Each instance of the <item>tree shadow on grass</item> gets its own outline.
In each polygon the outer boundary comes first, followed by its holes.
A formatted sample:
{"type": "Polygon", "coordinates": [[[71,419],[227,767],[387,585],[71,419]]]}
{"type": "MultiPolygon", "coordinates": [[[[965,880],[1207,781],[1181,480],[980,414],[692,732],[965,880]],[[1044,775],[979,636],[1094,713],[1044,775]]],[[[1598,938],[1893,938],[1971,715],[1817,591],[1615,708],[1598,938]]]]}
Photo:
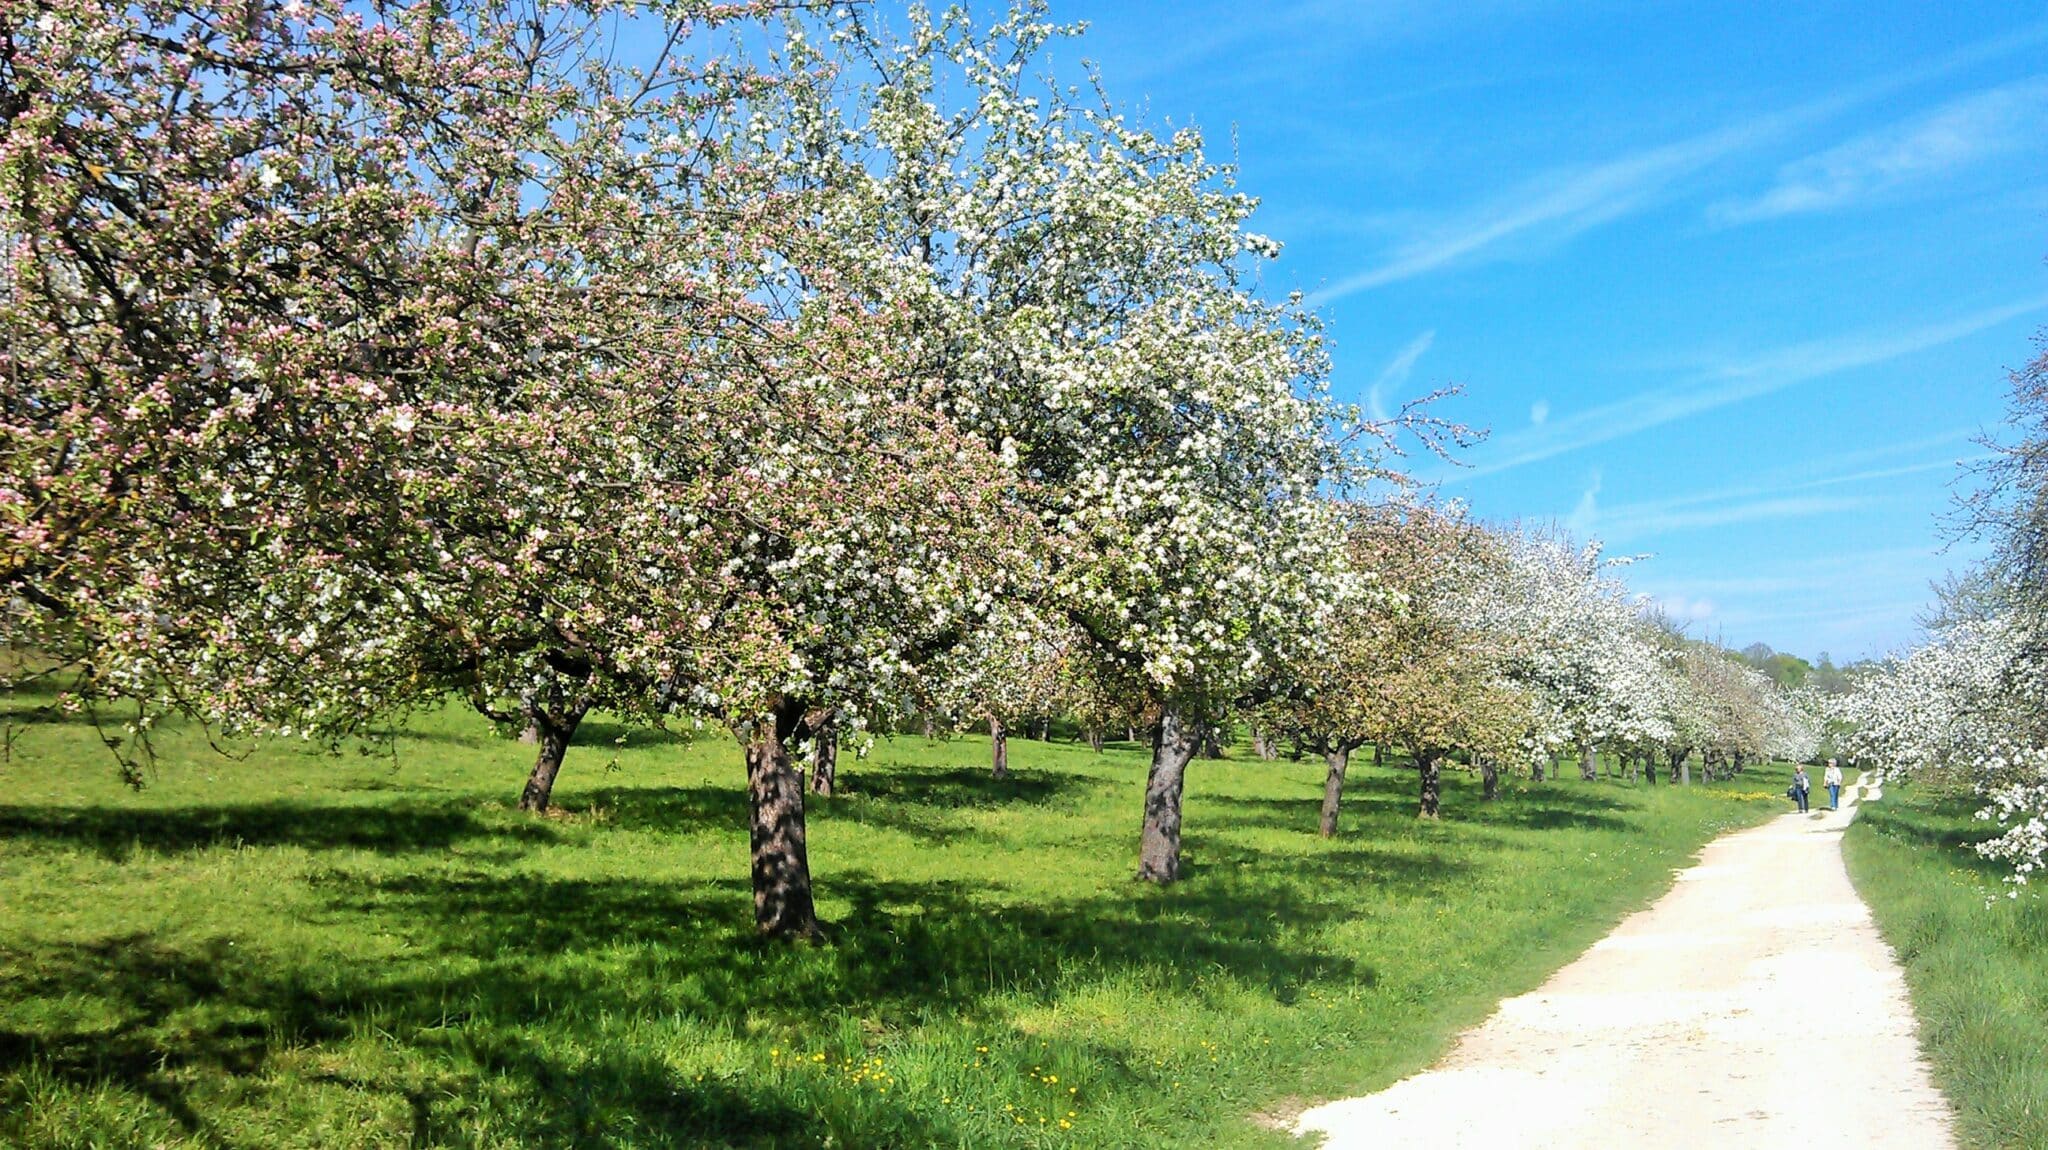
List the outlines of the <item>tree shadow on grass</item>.
{"type": "MultiPolygon", "coordinates": [[[[1476,780],[1447,779],[1440,825],[1453,826],[1461,824],[1541,830],[1566,827],[1591,830],[1627,831],[1634,825],[1622,816],[1632,808],[1618,799],[1561,785],[1531,788],[1525,793],[1506,793],[1491,802],[1482,799],[1476,780]]],[[[1413,773],[1376,771],[1347,778],[1340,813],[1340,827],[1349,833],[1368,833],[1371,826],[1404,825],[1415,820],[1419,807],[1419,782],[1413,773]]],[[[1280,798],[1204,795],[1190,798],[1191,806],[1222,808],[1226,824],[1314,834],[1319,824],[1321,792],[1304,789],[1300,797],[1280,798]]]]}
{"type": "Polygon", "coordinates": [[[732,738],[721,731],[692,732],[674,728],[665,729],[642,723],[627,723],[607,718],[585,718],[578,726],[572,743],[573,747],[608,748],[617,747],[642,748],[659,746],[684,748],[707,740],[723,747],[737,749],[732,738]]]}
{"type": "MultiPolygon", "coordinates": [[[[62,944],[0,949],[0,1001],[83,1000],[121,1020],[112,1026],[51,1021],[25,1029],[0,1029],[0,1098],[9,1080],[29,1075],[87,1094],[111,1088],[146,1100],[203,1146],[238,1147],[232,1121],[206,1113],[225,1081],[262,1081],[278,1053],[374,1035],[381,1048],[399,1047],[410,1067],[382,1074],[323,1069],[303,1079],[357,1097],[385,1095],[403,1100],[411,1146],[468,1145],[475,1113],[487,1098],[496,1118],[528,1145],[687,1148],[833,1145],[832,1131],[765,1081],[688,1079],[656,1055],[607,1043],[597,1031],[575,1033],[574,1053],[565,1051],[553,1019],[504,1009],[527,991],[511,965],[493,965],[466,979],[329,967],[313,975],[270,957],[237,954],[225,939],[176,946],[136,933],[85,946],[62,944]],[[475,991],[486,984],[500,993],[497,1002],[480,999],[475,991]],[[471,1009],[449,1014],[451,995],[471,1009]]],[[[840,1130],[838,1144],[956,1144],[959,1137],[901,1106],[868,1117],[880,1140],[851,1143],[840,1130]]],[[[572,992],[574,986],[546,985],[548,993],[572,992]]],[[[0,1114],[0,1142],[11,1124],[0,1114]]],[[[341,1053],[320,1062],[347,1062],[341,1053]]]]}
{"type": "Polygon", "coordinates": [[[137,849],[166,853],[199,851],[225,846],[263,847],[292,845],[314,850],[366,850],[389,855],[443,849],[459,843],[489,839],[525,847],[555,841],[556,830],[538,821],[489,821],[465,803],[422,804],[417,802],[351,806],[280,800],[247,804],[149,809],[102,807],[0,806],[0,839],[93,850],[109,861],[126,862],[137,849]]]}
{"type": "Polygon", "coordinates": [[[654,786],[616,786],[578,792],[578,802],[586,801],[607,812],[610,825],[623,829],[684,836],[706,828],[742,833],[749,824],[749,801],[744,786],[744,776],[737,776],[732,785],[654,786]]]}
{"type": "MultiPolygon", "coordinates": [[[[765,1043],[784,1034],[860,1052],[872,1028],[1007,1026],[1020,998],[1052,1005],[1079,986],[1132,982],[1184,995],[1236,997],[1251,987],[1289,1004],[1317,984],[1373,985],[1379,973],[1321,941],[1325,930],[1355,914],[1354,883],[1369,882],[1414,899],[1461,880],[1464,866],[1427,850],[1398,852],[1358,843],[1303,853],[1266,850],[1226,834],[1193,834],[1188,879],[1170,889],[1128,884],[1024,904],[997,888],[955,879],[894,880],[859,871],[834,875],[819,891],[838,912],[827,946],[795,947],[754,938],[746,879],[667,880],[626,873],[564,877],[521,863],[555,828],[445,804],[362,807],[272,803],[162,811],[0,809],[0,833],[88,846],[116,856],[135,845],[190,850],[221,842],[366,848],[401,857],[373,868],[338,865],[314,877],[315,915],[359,938],[403,937],[400,950],[263,953],[260,933],[239,949],[224,941],[164,943],[144,934],[88,946],[36,943],[0,950],[0,1006],[90,1000],[102,1011],[13,1013],[0,1036],[0,1086],[32,1069],[86,1093],[106,1083],[149,1101],[204,1144],[231,1144],[233,1112],[203,1113],[224,1080],[263,1079],[265,1089],[336,1090],[331,1107],[377,1107],[420,1147],[459,1142],[479,1129],[516,1130],[528,1144],[669,1147],[965,1144],[966,1136],[904,1099],[819,1095],[837,1109],[820,1117],[803,1093],[765,1073],[696,1080],[658,1052],[664,1026],[681,1042],[709,1032],[765,1043]],[[509,857],[487,866],[445,850],[471,839],[496,839],[509,857]],[[271,1072],[284,1049],[307,1052],[320,1070],[271,1072]],[[857,1019],[860,1028],[833,1036],[832,1019],[857,1019]]],[[[1024,796],[969,768],[878,772],[861,805],[934,820],[1017,800],[1049,802],[1099,781],[1057,774],[1009,780],[1024,796]]],[[[739,787],[615,788],[595,794],[617,825],[680,836],[709,823],[738,835],[745,824],[745,796],[739,787]]],[[[1090,1052],[1109,1072],[1150,1082],[1149,1065],[1115,1046],[1090,1052]]]]}
{"type": "Polygon", "coordinates": [[[1641,829],[1622,815],[1630,809],[1627,804],[1597,795],[1567,790],[1561,787],[1548,787],[1541,791],[1532,790],[1526,795],[1505,796],[1483,806],[1472,820],[1485,826],[1543,830],[1565,828],[1617,832],[1641,829]]]}
{"type": "MultiPolygon", "coordinates": [[[[147,1100],[204,1145],[234,1145],[233,1114],[208,1112],[234,1079],[279,1085],[270,1069],[284,1050],[319,1052],[281,1073],[301,1091],[333,1086],[347,1095],[325,1105],[361,1108],[383,1098],[388,1123],[408,1122],[413,1146],[446,1145],[487,1122],[536,1145],[687,1147],[962,1144],[962,1134],[903,1101],[864,1096],[823,1117],[769,1073],[696,1079],[662,1056],[660,1039],[620,1040],[636,1028],[672,1026],[679,1041],[704,1031],[831,1044],[834,1017],[895,1029],[929,1024],[1004,1027],[1020,996],[1051,1004],[1077,984],[1131,976],[1161,990],[1232,996],[1252,985],[1289,1004],[1314,984],[1373,984],[1377,973],[1312,941],[1316,928],[1348,913],[1343,899],[1288,882],[1215,871],[1170,891],[1132,887],[1040,904],[1005,904],[974,884],[945,880],[903,883],[860,873],[838,876],[830,894],[851,904],[824,947],[791,946],[754,938],[744,882],[663,882],[627,876],[575,880],[501,874],[323,874],[314,890],[360,932],[404,931],[412,945],[380,956],[265,952],[258,937],[240,949],[224,939],[169,943],[141,933],[89,945],[31,943],[0,949],[0,1006],[65,1002],[69,1011],[14,1013],[0,1036],[0,1084],[30,1072],[82,1093],[110,1087],[147,1100]],[[359,1063],[364,1043],[380,1053],[359,1063]]],[[[1111,1073],[1150,1075],[1126,1050],[1091,1051],[1111,1073]]],[[[1379,881],[1413,883],[1419,874],[1386,872],[1379,881]]]]}
{"type": "MultiPolygon", "coordinates": [[[[964,824],[958,814],[1019,804],[1047,804],[1099,785],[1088,778],[1064,774],[1017,773],[1006,779],[992,779],[984,769],[896,767],[871,774],[842,774],[839,793],[831,799],[807,796],[807,817],[814,826],[845,820],[888,828],[929,843],[991,837],[989,831],[964,824]]],[[[579,798],[607,811],[610,824],[625,829],[684,835],[701,829],[738,832],[749,826],[749,797],[737,778],[731,786],[611,787],[582,792],[579,798]]]]}
{"type": "Polygon", "coordinates": [[[259,1008],[244,1000],[245,982],[229,972],[236,966],[227,939],[215,939],[184,949],[161,945],[146,934],[133,934],[86,944],[53,944],[26,950],[0,946],[0,1000],[33,1003],[86,1001],[120,1019],[112,1025],[53,1026],[31,1030],[0,1029],[0,1082],[31,1068],[64,1083],[89,1089],[110,1082],[151,1101],[183,1129],[213,1145],[231,1145],[188,1098],[184,1084],[196,1076],[252,1077],[263,1070],[274,1034],[290,1034],[312,1042],[340,1033],[328,1017],[298,1001],[275,1002],[259,1008]]]}
{"type": "Polygon", "coordinates": [[[1966,793],[1915,795],[1913,804],[1879,802],[1862,804],[1856,818],[1873,832],[1910,843],[1936,848],[1988,874],[2004,875],[2005,870],[1976,853],[1975,846],[2003,834],[2003,828],[1976,818],[1976,813],[1985,803],[1966,793]]]}
{"type": "Polygon", "coordinates": [[[987,767],[936,767],[896,766],[886,771],[854,773],[839,788],[846,795],[947,809],[990,809],[1019,803],[1045,804],[1100,785],[1099,780],[1067,772],[1050,773],[1027,770],[1014,771],[1007,778],[994,778],[987,767]]]}

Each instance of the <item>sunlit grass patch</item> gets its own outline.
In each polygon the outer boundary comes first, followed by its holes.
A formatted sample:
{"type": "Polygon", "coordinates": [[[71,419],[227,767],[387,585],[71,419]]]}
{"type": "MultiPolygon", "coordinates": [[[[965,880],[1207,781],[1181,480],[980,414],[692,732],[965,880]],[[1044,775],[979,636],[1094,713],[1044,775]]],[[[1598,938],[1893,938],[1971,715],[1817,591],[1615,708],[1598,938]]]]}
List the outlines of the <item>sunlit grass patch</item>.
{"type": "Polygon", "coordinates": [[[1896,782],[1887,786],[1882,802],[1864,804],[1844,843],[1852,877],[1902,964],[1920,1026],[1920,1039],[1939,1083],[1956,1108],[1964,1142],[1973,1148],[2048,1146],[2048,902],[2037,887],[2014,887],[1968,847],[1996,832],[1971,816],[1978,804],[1966,796],[1928,786],[1896,782]]]}

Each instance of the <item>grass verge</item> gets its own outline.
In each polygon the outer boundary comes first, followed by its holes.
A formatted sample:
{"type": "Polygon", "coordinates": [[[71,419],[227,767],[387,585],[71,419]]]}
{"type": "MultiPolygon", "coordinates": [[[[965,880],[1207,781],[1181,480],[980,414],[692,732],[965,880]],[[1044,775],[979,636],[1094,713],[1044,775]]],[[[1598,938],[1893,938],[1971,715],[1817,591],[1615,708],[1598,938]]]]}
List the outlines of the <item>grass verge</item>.
{"type": "Polygon", "coordinates": [[[1987,824],[1974,820],[1975,801],[1922,784],[1890,784],[1881,802],[1865,804],[1845,839],[1845,854],[1854,882],[1903,966],[1924,1048],[1937,1080],[1957,1111],[1962,1139],[1967,1147],[2048,1147],[2048,903],[2037,889],[2002,883],[1999,869],[1979,858],[1969,846],[1991,835],[1987,824]]]}
{"type": "Polygon", "coordinates": [[[1425,1065],[1504,996],[1526,991],[1660,891],[1707,839],[1782,810],[1776,772],[1709,787],[1512,782],[1492,805],[1462,773],[1448,778],[1444,822],[1416,821],[1412,772],[1357,766],[1340,839],[1316,837],[1317,763],[1200,762],[1190,770],[1186,881],[1163,890],[1132,883],[1143,754],[1012,740],[1013,779],[988,778],[985,741],[899,738],[841,766],[844,794],[812,805],[811,856],[831,945],[793,948],[751,938],[742,773],[730,742],[586,724],[546,820],[509,810],[530,752],[452,710],[420,718],[383,753],[328,756],[273,742],[224,759],[188,730],[161,733],[162,766],[140,794],[122,789],[90,726],[45,721],[20,733],[0,774],[0,1143],[25,1146],[1246,1147],[1290,1145],[1274,1127],[1304,1103],[1377,1088],[1425,1065]]]}

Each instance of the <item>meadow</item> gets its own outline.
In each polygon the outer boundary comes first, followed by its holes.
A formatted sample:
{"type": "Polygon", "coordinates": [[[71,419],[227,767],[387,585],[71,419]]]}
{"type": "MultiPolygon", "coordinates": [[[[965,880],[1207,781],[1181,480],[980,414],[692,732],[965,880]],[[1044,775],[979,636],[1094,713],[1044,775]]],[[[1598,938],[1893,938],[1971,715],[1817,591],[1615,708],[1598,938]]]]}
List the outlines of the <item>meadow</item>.
{"type": "Polygon", "coordinates": [[[761,942],[752,933],[742,772],[732,742],[586,722],[545,819],[511,809],[531,751],[454,708],[418,717],[389,744],[332,754],[278,741],[217,752],[193,729],[166,727],[144,789],[127,790],[90,724],[60,721],[17,726],[0,775],[0,1143],[30,1147],[705,1147],[1284,1146],[1284,1121],[1309,1102],[1371,1090],[1425,1065],[1504,996],[1526,991],[1659,892],[1707,839],[1783,811],[1783,768],[1695,787],[1513,780],[1487,805],[1473,776],[1448,774],[1443,822],[1417,821],[1411,770],[1355,764],[1340,838],[1316,836],[1320,762],[1205,760],[1190,768],[1185,881],[1165,888],[1133,882],[1143,748],[1011,740],[1013,778],[989,778],[986,740],[899,737],[841,761],[841,795],[812,802],[810,853],[831,941],[818,947],[761,942]]]}
{"type": "Polygon", "coordinates": [[[1888,784],[1882,801],[1865,805],[1843,844],[1851,875],[1903,968],[1920,1026],[1921,1046],[1956,1112],[1963,1145],[1984,1150],[2048,1146],[2048,903],[2038,888],[2005,882],[2009,870],[1981,859],[1968,848],[1996,832],[1972,815],[1980,804],[1968,795],[1932,781],[1888,784]]]}

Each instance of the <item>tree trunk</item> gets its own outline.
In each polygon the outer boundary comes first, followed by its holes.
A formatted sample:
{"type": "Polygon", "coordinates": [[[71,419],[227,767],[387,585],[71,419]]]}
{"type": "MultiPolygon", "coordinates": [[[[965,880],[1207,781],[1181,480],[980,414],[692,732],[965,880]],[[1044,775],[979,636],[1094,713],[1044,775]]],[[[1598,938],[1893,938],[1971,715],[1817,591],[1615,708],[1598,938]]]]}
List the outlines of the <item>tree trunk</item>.
{"type": "Polygon", "coordinates": [[[1644,753],[1641,760],[1642,774],[1647,785],[1655,787],[1658,772],[1653,750],[1644,753]]]}
{"type": "Polygon", "coordinates": [[[1549,781],[1557,781],[1561,774],[1561,753],[1553,751],[1549,761],[1549,781]]]}
{"type": "Polygon", "coordinates": [[[1162,884],[1176,881],[1179,877],[1183,787],[1185,770],[1200,743],[1200,724],[1172,705],[1163,708],[1153,738],[1153,752],[1146,788],[1137,879],[1162,884]]]}
{"type": "Polygon", "coordinates": [[[1042,717],[1038,720],[1037,727],[1038,733],[1036,737],[1038,741],[1047,743],[1051,742],[1051,719],[1042,717]]]}
{"type": "Polygon", "coordinates": [[[812,792],[824,797],[831,797],[836,790],[837,724],[829,717],[821,725],[814,737],[812,770],[810,785],[812,792]]]}
{"type": "Polygon", "coordinates": [[[1483,798],[1487,801],[1493,801],[1498,798],[1499,786],[1499,769],[1489,755],[1481,760],[1480,767],[1483,784],[1483,798]]]}
{"type": "Polygon", "coordinates": [[[534,721],[529,720],[523,728],[518,740],[522,745],[537,745],[540,740],[540,732],[534,721]]]}
{"type": "Polygon", "coordinates": [[[1420,776],[1420,802],[1419,817],[1433,820],[1439,817],[1441,793],[1441,759],[1437,752],[1417,749],[1413,751],[1420,776]]]}
{"type": "Polygon", "coordinates": [[[560,711],[551,713],[542,708],[535,708],[529,715],[528,729],[535,733],[538,749],[535,762],[518,803],[519,809],[531,813],[545,812],[550,805],[552,790],[568,747],[587,708],[582,702],[570,702],[560,711]]]}
{"type": "Polygon", "coordinates": [[[1105,741],[1103,731],[1098,727],[1090,727],[1087,731],[1087,736],[1090,747],[1096,753],[1102,753],[1105,741]]]}
{"type": "Polygon", "coordinates": [[[1201,757],[1206,760],[1221,760],[1223,756],[1217,725],[1212,724],[1204,724],[1200,741],[1201,757]]]}
{"type": "Polygon", "coordinates": [[[1323,800],[1321,809],[1320,834],[1326,838],[1335,836],[1338,828],[1338,818],[1344,781],[1352,748],[1348,744],[1338,743],[1326,754],[1327,772],[1323,800]]]}
{"type": "Polygon", "coordinates": [[[935,723],[931,714],[927,713],[922,716],[922,731],[925,739],[932,740],[936,738],[935,723]]]}
{"type": "Polygon", "coordinates": [[[1385,748],[1384,743],[1380,742],[1373,743],[1373,753],[1372,766],[1379,767],[1383,765],[1385,748]]]}
{"type": "Polygon", "coordinates": [[[750,799],[752,874],[757,930],[767,937],[814,940],[819,932],[812,896],[806,844],[803,780],[790,757],[789,743],[799,730],[803,709],[784,701],[770,715],[756,721],[744,744],[750,799]]]}
{"type": "Polygon", "coordinates": [[[1250,741],[1255,756],[1262,761],[1273,761],[1277,756],[1272,737],[1261,729],[1255,727],[1250,730],[1250,741]]]}
{"type": "Polygon", "coordinates": [[[1596,751],[1592,743],[1588,741],[1580,744],[1580,757],[1579,764],[1582,781],[1597,781],[1598,776],[1597,771],[1596,751]]]}
{"type": "Polygon", "coordinates": [[[1007,740],[1008,736],[1007,728],[999,717],[991,713],[988,720],[991,740],[992,770],[992,777],[996,779],[1004,779],[1009,777],[1007,740]]]}

